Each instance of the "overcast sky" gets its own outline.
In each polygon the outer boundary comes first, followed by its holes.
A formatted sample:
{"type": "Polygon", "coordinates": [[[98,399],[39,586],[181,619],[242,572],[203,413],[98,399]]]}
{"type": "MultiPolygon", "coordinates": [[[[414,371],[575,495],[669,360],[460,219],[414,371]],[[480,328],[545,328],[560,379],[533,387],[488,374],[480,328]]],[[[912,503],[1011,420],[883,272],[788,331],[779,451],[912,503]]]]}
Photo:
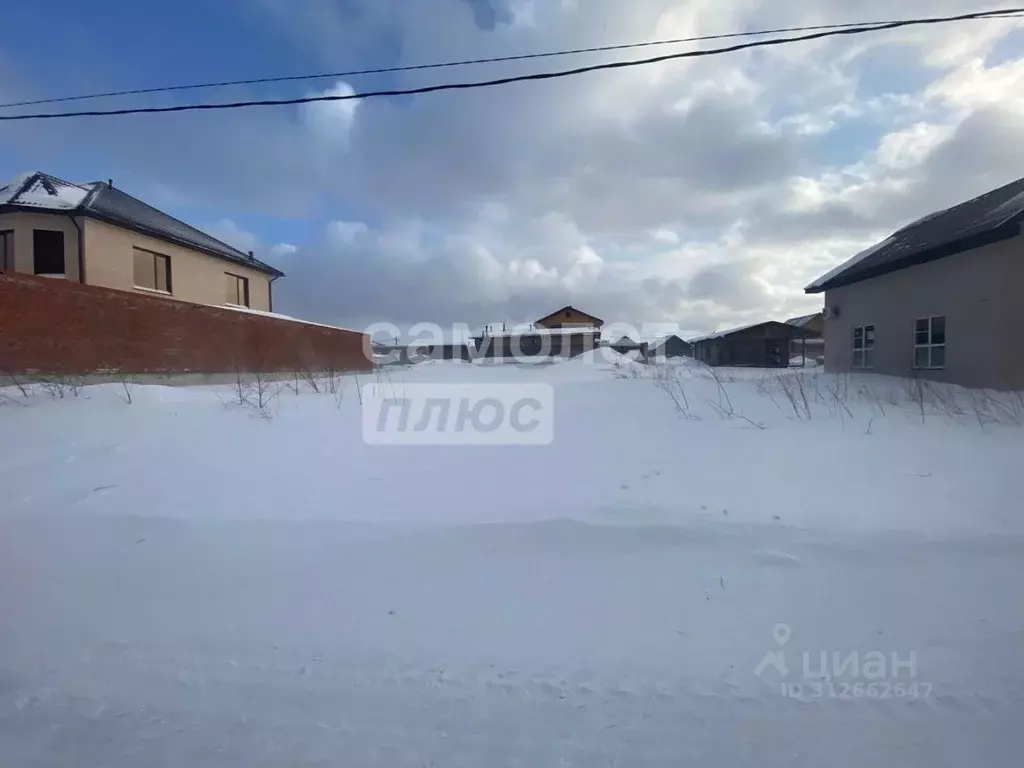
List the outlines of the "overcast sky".
{"type": "MultiPolygon", "coordinates": [[[[815,277],[914,218],[1024,176],[1024,18],[892,31],[497,88],[399,99],[213,112],[0,125],[0,177],[37,169],[78,182],[112,178],[119,187],[281,267],[276,310],[323,322],[360,326],[375,320],[469,324],[530,320],[568,303],[611,321],[674,324],[692,334],[815,311],[821,302],[801,289],[815,277]]],[[[903,2],[816,0],[181,0],[66,1],[5,6],[0,49],[0,101],[197,81],[409,64],[785,26],[941,14],[1006,7],[1007,3],[952,0],[903,2]]],[[[145,97],[138,104],[302,95],[479,78],[651,55],[645,50],[464,68],[145,97]]]]}

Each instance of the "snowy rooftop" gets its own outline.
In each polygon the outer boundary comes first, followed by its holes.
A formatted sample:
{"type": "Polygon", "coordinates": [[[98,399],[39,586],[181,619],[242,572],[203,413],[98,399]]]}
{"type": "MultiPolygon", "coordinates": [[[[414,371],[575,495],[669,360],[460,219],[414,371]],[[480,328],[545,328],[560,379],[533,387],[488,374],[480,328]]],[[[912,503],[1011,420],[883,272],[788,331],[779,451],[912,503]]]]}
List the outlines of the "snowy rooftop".
{"type": "Polygon", "coordinates": [[[797,327],[804,327],[812,320],[821,316],[821,312],[815,313],[799,317],[788,319],[785,324],[797,327]]]}
{"type": "Polygon", "coordinates": [[[90,216],[170,242],[187,246],[235,263],[273,275],[282,276],[279,270],[181,221],[106,183],[98,182],[75,184],[41,172],[28,172],[20,175],[0,187],[0,204],[48,211],[76,211],[78,215],[90,216]]]}
{"type": "Polygon", "coordinates": [[[513,326],[502,329],[495,328],[485,329],[480,335],[487,337],[506,337],[534,335],[539,336],[555,336],[601,334],[601,329],[596,327],[584,327],[546,328],[527,325],[525,326],[513,326]]]}
{"type": "Polygon", "coordinates": [[[762,321],[755,323],[720,331],[690,339],[690,343],[695,343],[709,340],[722,338],[739,332],[748,330],[777,321],[762,321]]]}
{"type": "Polygon", "coordinates": [[[965,251],[1020,234],[1020,224],[1024,219],[1024,178],[947,209],[929,214],[913,222],[879,243],[855,255],[807,286],[806,292],[813,293],[870,278],[916,264],[965,251]]]}
{"type": "Polygon", "coordinates": [[[91,190],[91,185],[77,185],[43,173],[24,173],[14,178],[0,189],[0,204],[18,205],[51,210],[73,210],[81,205],[91,190]]]}

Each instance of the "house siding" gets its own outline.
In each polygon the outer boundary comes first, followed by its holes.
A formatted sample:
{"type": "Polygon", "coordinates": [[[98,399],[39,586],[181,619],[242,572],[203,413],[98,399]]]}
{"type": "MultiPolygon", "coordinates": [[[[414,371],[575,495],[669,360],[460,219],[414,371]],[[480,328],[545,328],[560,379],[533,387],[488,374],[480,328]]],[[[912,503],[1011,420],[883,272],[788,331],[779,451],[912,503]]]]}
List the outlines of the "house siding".
{"type": "Polygon", "coordinates": [[[541,320],[536,323],[537,326],[552,329],[581,326],[592,327],[599,325],[594,318],[575,309],[569,309],[567,315],[566,311],[562,311],[551,317],[541,320]]]}
{"type": "Polygon", "coordinates": [[[829,315],[825,324],[825,360],[827,372],[853,371],[853,328],[866,325],[875,325],[874,372],[888,375],[913,376],[972,387],[1024,388],[1024,314],[1020,302],[1024,289],[1024,238],[1016,238],[827,291],[825,297],[829,315]],[[917,370],[913,369],[914,319],[932,316],[946,316],[946,368],[941,370],[917,370]],[[838,308],[838,318],[831,315],[838,308]]]}
{"type": "Polygon", "coordinates": [[[225,272],[249,278],[250,305],[252,309],[267,311],[271,310],[270,287],[270,275],[182,246],[89,218],[85,223],[85,271],[88,284],[142,293],[150,293],[134,286],[134,248],[169,256],[171,266],[171,294],[174,299],[221,307],[225,304],[225,272]]]}
{"type": "Polygon", "coordinates": [[[695,358],[711,366],[723,366],[780,368],[789,366],[789,345],[795,329],[782,323],[771,322],[748,329],[739,330],[720,337],[696,341],[693,345],[695,358]]]}
{"type": "Polygon", "coordinates": [[[271,311],[271,278],[266,273],[189,248],[90,218],[64,214],[15,211],[0,215],[0,231],[11,230],[14,234],[13,272],[34,274],[33,230],[60,230],[64,235],[66,280],[80,283],[78,242],[80,226],[84,244],[85,284],[141,293],[153,293],[134,286],[134,249],[138,248],[170,257],[172,285],[170,297],[190,302],[216,306],[225,305],[225,272],[248,278],[251,309],[271,311]]]}
{"type": "MultiPolygon", "coordinates": [[[[34,274],[34,230],[46,230],[61,231],[64,235],[65,278],[75,282],[80,281],[78,255],[78,245],[79,233],[70,215],[26,212],[17,212],[0,214],[0,231],[12,231],[14,235],[14,248],[13,271],[28,274],[34,274]]],[[[83,225],[84,220],[80,217],[76,217],[79,226],[83,225]]]]}

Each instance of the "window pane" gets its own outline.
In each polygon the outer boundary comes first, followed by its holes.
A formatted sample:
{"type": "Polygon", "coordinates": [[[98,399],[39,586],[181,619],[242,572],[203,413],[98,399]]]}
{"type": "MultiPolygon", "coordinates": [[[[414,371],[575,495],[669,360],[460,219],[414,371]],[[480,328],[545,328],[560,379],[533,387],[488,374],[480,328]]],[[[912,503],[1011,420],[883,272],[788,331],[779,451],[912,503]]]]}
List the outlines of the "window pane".
{"type": "Polygon", "coordinates": [[[918,333],[923,332],[927,332],[929,327],[929,320],[925,318],[915,320],[915,331],[918,333]]]}
{"type": "Polygon", "coordinates": [[[931,367],[936,368],[944,368],[946,364],[946,350],[945,346],[933,346],[931,349],[931,367]]]}
{"type": "Polygon", "coordinates": [[[155,285],[158,290],[169,291],[169,260],[167,257],[154,255],[155,281],[155,285]]]}
{"type": "Polygon", "coordinates": [[[915,345],[925,345],[929,343],[929,334],[927,330],[921,331],[919,330],[915,332],[915,345]]]}
{"type": "Polygon", "coordinates": [[[929,359],[929,351],[928,347],[916,347],[914,351],[914,368],[924,368],[928,367],[929,359]]]}
{"type": "Polygon", "coordinates": [[[932,318],[931,325],[931,344],[945,344],[945,317],[943,316],[932,318]]]}
{"type": "Polygon", "coordinates": [[[134,286],[154,289],[156,288],[154,265],[154,255],[147,252],[136,249],[134,251],[134,286]]]}
{"type": "Polygon", "coordinates": [[[863,367],[864,363],[864,354],[863,350],[855,350],[853,354],[853,368],[859,368],[863,367]]]}
{"type": "Polygon", "coordinates": [[[864,351],[864,368],[873,368],[873,349],[869,349],[864,351]]]}
{"type": "Polygon", "coordinates": [[[875,341],[875,328],[872,324],[872,326],[865,326],[865,347],[869,348],[874,347],[875,341]]]}
{"type": "Polygon", "coordinates": [[[65,273],[64,235],[63,231],[33,230],[34,259],[34,273],[41,275],[61,275],[65,273]]]}
{"type": "Polygon", "coordinates": [[[863,348],[864,336],[864,331],[863,327],[855,327],[853,333],[853,345],[854,349],[859,349],[863,348]]]}
{"type": "Polygon", "coordinates": [[[229,274],[225,274],[226,288],[225,298],[227,303],[236,304],[238,303],[238,282],[236,276],[229,274]]]}
{"type": "Polygon", "coordinates": [[[239,292],[239,304],[248,307],[249,305],[249,291],[248,278],[238,278],[239,292]]]}
{"type": "Polygon", "coordinates": [[[13,231],[0,232],[0,270],[14,270],[13,231]]]}

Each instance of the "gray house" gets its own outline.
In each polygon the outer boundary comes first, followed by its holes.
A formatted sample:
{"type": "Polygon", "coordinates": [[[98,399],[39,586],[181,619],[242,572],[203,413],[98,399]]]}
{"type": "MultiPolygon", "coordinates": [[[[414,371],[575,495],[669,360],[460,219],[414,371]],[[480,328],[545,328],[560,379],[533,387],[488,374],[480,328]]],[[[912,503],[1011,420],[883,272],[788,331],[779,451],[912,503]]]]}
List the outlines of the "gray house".
{"type": "Polygon", "coordinates": [[[1024,178],[974,199],[916,221],[880,243],[860,253],[808,286],[806,293],[825,293],[825,369],[831,372],[866,371],[902,376],[913,376],[977,387],[1024,389],[1024,236],[1024,178]]]}
{"type": "Polygon", "coordinates": [[[728,366],[774,368],[789,367],[789,345],[796,331],[792,326],[776,321],[766,321],[756,324],[733,329],[690,340],[695,359],[710,366],[728,366]]]}
{"type": "Polygon", "coordinates": [[[692,345],[675,334],[659,338],[649,344],[648,357],[653,359],[668,358],[689,357],[693,357],[693,349],[692,345]]]}

